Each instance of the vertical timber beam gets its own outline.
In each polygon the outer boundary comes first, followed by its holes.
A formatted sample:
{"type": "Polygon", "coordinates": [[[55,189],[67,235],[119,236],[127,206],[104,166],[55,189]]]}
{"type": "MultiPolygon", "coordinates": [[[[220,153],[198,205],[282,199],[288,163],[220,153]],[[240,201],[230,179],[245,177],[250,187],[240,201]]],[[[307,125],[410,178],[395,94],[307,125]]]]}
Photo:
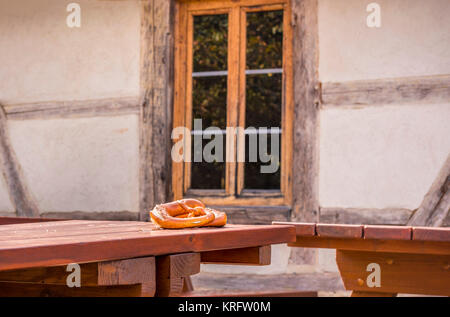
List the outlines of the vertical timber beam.
{"type": "Polygon", "coordinates": [[[22,217],[39,217],[39,210],[37,204],[34,200],[26,185],[21,167],[18,161],[15,153],[11,145],[8,131],[6,114],[3,106],[0,103],[0,167],[8,188],[11,201],[15,207],[17,216],[22,217]]]}
{"type": "MultiPolygon", "coordinates": [[[[318,79],[318,0],[291,0],[292,16],[293,60],[293,86],[294,96],[293,141],[294,147],[292,172],[293,202],[291,220],[302,222],[317,222],[319,206],[318,201],[318,165],[319,161],[318,148],[318,140],[320,87],[318,79]]],[[[312,264],[315,257],[314,250],[296,249],[292,252],[290,262],[294,264],[312,264]]]]}
{"type": "Polygon", "coordinates": [[[170,132],[172,112],[173,76],[173,22],[174,0],[167,1],[149,0],[141,0],[141,42],[140,85],[141,95],[140,124],[140,182],[139,201],[140,221],[148,220],[148,212],[156,204],[165,201],[169,191],[170,169],[170,132]]]}

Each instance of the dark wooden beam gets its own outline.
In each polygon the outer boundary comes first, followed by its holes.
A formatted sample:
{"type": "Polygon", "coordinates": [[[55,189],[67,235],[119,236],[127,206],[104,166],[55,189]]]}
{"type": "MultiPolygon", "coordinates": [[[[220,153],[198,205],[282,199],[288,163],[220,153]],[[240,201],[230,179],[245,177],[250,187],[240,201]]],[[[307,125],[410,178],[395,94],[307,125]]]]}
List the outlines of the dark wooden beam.
{"type": "Polygon", "coordinates": [[[270,224],[274,221],[288,221],[290,218],[291,208],[287,206],[212,206],[210,207],[227,213],[228,223],[237,224],[256,224],[261,225],[266,224],[270,224]]]}
{"type": "MultiPolygon", "coordinates": [[[[318,195],[318,169],[319,161],[318,140],[320,88],[318,78],[318,0],[292,0],[292,12],[293,70],[294,112],[293,150],[292,183],[292,221],[317,222],[319,210],[318,195]]],[[[310,264],[315,261],[314,250],[299,250],[292,251],[290,262],[297,264],[310,264]]]]}
{"type": "Polygon", "coordinates": [[[437,176],[421,204],[408,222],[408,225],[413,226],[428,226],[437,227],[442,226],[450,210],[450,154],[437,176]]]}
{"type": "Polygon", "coordinates": [[[322,84],[322,101],[324,106],[380,105],[414,103],[424,103],[428,104],[433,103],[447,102],[450,98],[450,75],[442,75],[438,76],[395,78],[372,80],[365,80],[342,82],[331,82],[322,84]]]}
{"type": "Polygon", "coordinates": [[[24,179],[23,173],[20,165],[10,141],[6,114],[2,105],[0,103],[0,167],[8,188],[11,201],[15,207],[18,216],[27,217],[39,217],[39,211],[38,206],[28,189],[27,185],[24,179]]]}
{"type": "Polygon", "coordinates": [[[154,205],[165,201],[169,192],[170,168],[170,148],[171,142],[170,135],[173,91],[173,21],[174,1],[141,0],[141,49],[140,82],[141,89],[140,132],[140,220],[148,220],[148,212],[154,205]]]}
{"type": "Polygon", "coordinates": [[[368,208],[352,208],[330,207],[320,207],[320,223],[341,224],[359,224],[382,225],[405,225],[411,216],[413,211],[408,209],[400,208],[388,208],[384,209],[368,208]]]}

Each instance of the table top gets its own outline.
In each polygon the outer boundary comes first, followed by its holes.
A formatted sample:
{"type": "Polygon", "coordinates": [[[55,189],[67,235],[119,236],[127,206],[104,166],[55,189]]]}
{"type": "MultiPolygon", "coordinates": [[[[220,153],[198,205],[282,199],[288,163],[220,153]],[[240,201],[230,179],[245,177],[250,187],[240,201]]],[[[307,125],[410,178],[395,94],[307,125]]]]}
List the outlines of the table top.
{"type": "Polygon", "coordinates": [[[295,230],[294,226],[276,225],[227,225],[221,228],[213,228],[209,227],[171,230],[161,229],[148,222],[124,221],[107,221],[67,220],[61,221],[38,222],[0,225],[0,270],[5,270],[45,266],[65,265],[71,263],[82,263],[148,256],[190,252],[200,252],[251,247],[291,242],[295,242],[295,230]]]}
{"type": "Polygon", "coordinates": [[[282,222],[273,222],[273,224],[294,226],[296,230],[296,241],[290,246],[320,248],[327,248],[368,251],[383,252],[427,253],[432,254],[450,254],[450,228],[398,226],[380,225],[358,225],[336,224],[308,223],[282,222]]]}

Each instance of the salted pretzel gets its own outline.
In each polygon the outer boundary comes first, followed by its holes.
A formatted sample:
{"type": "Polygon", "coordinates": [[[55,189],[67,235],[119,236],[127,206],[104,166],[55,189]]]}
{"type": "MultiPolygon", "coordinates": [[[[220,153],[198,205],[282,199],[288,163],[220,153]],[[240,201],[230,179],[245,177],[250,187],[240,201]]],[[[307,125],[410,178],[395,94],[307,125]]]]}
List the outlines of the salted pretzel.
{"type": "Polygon", "coordinates": [[[181,199],[173,202],[157,205],[154,208],[150,213],[152,221],[163,228],[174,229],[207,226],[225,226],[227,219],[225,213],[206,207],[201,201],[194,199],[181,199]]]}

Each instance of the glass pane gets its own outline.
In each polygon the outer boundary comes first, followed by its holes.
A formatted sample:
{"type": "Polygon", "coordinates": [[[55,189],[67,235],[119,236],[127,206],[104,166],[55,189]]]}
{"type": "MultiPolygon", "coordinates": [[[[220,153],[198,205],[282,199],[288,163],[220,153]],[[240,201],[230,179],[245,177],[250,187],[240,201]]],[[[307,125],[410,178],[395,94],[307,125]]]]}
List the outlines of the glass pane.
{"type": "MultiPolygon", "coordinates": [[[[202,151],[207,148],[207,144],[219,137],[214,135],[209,138],[204,137],[202,131],[210,127],[215,127],[222,130],[226,129],[227,109],[227,76],[209,76],[205,77],[194,77],[192,91],[192,129],[195,133],[192,143],[191,184],[191,189],[225,189],[225,135],[220,135],[223,141],[221,150],[222,155],[219,159],[211,161],[204,157],[202,151]],[[195,148],[195,136],[199,141],[200,148],[195,148]],[[195,124],[199,119],[201,119],[201,127],[195,124]]],[[[216,71],[222,71],[227,69],[227,49],[228,15],[222,15],[194,16],[193,72],[216,71]]],[[[211,154],[217,154],[218,149],[214,148],[211,154]]]]}
{"type": "Polygon", "coordinates": [[[252,127],[257,129],[265,126],[270,133],[270,128],[278,128],[278,133],[273,134],[257,132],[256,134],[246,136],[246,160],[244,170],[244,189],[280,189],[281,161],[281,135],[282,93],[282,68],[283,11],[268,11],[264,12],[255,12],[247,13],[247,70],[279,68],[275,72],[268,70],[266,74],[246,74],[246,128],[252,127]],[[260,146],[263,141],[264,147],[260,146]],[[252,149],[253,154],[249,154],[252,149]]]}
{"type": "MultiPolygon", "coordinates": [[[[265,135],[258,132],[257,137],[246,136],[246,158],[244,180],[244,187],[248,189],[280,189],[281,143],[280,134],[270,134],[264,139],[265,135]],[[258,162],[250,162],[249,157],[250,141],[257,142],[257,151],[255,145],[252,150],[256,152],[258,162]],[[261,166],[275,164],[277,169],[271,168],[269,172],[262,172],[261,166]],[[272,155],[273,163],[261,161],[267,155],[272,155]],[[261,147],[261,137],[262,141],[266,140],[267,150],[261,147]],[[277,138],[278,143],[275,143],[276,149],[272,147],[272,138],[277,138]]],[[[269,74],[265,75],[255,75],[247,76],[246,81],[246,128],[252,127],[257,129],[261,127],[266,127],[270,132],[270,128],[277,128],[281,129],[281,111],[282,97],[281,93],[282,79],[282,74],[269,74]]]]}
{"type": "Polygon", "coordinates": [[[247,69],[257,69],[278,68],[282,68],[282,62],[283,14],[283,10],[278,11],[271,11],[253,12],[247,13],[247,42],[246,59],[247,69]]]}
{"type": "Polygon", "coordinates": [[[193,46],[193,72],[227,70],[227,57],[228,35],[228,17],[226,13],[221,15],[212,15],[194,16],[194,23],[193,46]]]}
{"type": "MultiPolygon", "coordinates": [[[[280,189],[280,181],[281,171],[280,158],[274,160],[273,167],[270,167],[270,170],[275,172],[261,173],[261,167],[271,165],[270,161],[264,163],[259,160],[259,158],[257,162],[250,162],[249,151],[250,142],[251,136],[246,135],[246,159],[244,177],[245,189],[280,189]]],[[[272,153],[271,140],[273,138],[278,138],[279,142],[277,143],[281,144],[281,139],[279,134],[272,135],[267,135],[267,153],[270,154],[272,153]]],[[[279,157],[281,157],[281,146],[279,152],[279,157]]],[[[259,152],[259,145],[258,150],[259,152]]]]}
{"type": "MultiPolygon", "coordinates": [[[[225,189],[225,163],[221,162],[206,162],[203,158],[202,162],[194,162],[194,159],[192,159],[191,168],[191,189],[225,189]]],[[[202,139],[202,149],[205,149],[206,144],[210,142],[215,138],[212,135],[211,139],[202,139]]],[[[223,135],[223,145],[222,152],[225,156],[225,135],[223,135]]],[[[195,154],[194,145],[194,139],[192,139],[192,152],[193,158],[195,154]]]]}

